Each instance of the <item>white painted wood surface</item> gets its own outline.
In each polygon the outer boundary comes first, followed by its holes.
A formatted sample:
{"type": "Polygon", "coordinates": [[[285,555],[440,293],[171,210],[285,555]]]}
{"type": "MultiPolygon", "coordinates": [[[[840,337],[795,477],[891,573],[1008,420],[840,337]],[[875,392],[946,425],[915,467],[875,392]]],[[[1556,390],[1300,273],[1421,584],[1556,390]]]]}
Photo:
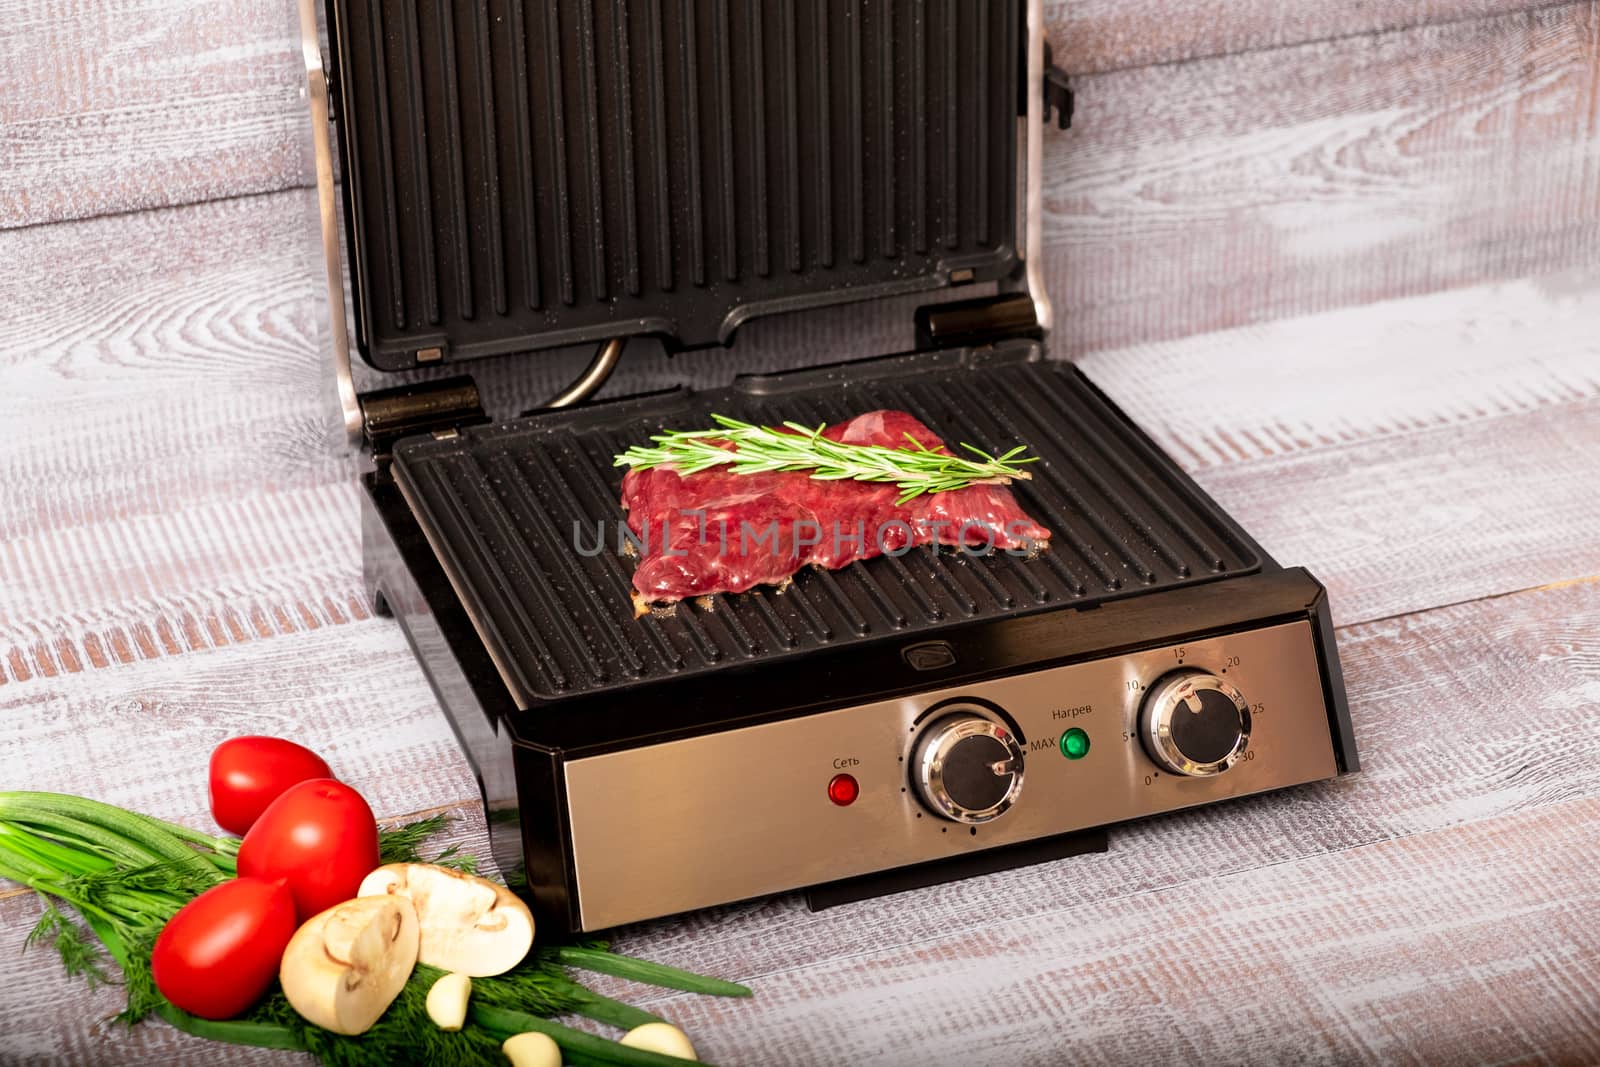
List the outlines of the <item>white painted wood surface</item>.
{"type": "Polygon", "coordinates": [[[924,1064],[1197,1063],[1593,1063],[1600,1053],[1600,992],[1592,917],[1600,896],[1591,868],[1599,803],[1593,797],[1307,859],[1197,879],[1166,890],[1014,918],[991,897],[983,923],[961,933],[762,974],[754,984],[775,1006],[753,1019],[739,1007],[678,997],[649,1005],[700,1034],[707,1058],[774,1065],[832,1063],[924,1064]],[[1526,849],[1522,862],[1508,862],[1507,852],[1526,849]]]}
{"type": "MultiPolygon", "coordinates": [[[[313,183],[314,171],[305,129],[304,81],[294,0],[58,0],[0,0],[0,70],[8,75],[0,115],[0,228],[271,191],[313,183]]],[[[1058,63],[1077,75],[1493,16],[1551,5],[1539,0],[1389,0],[1338,3],[1213,0],[1175,10],[1162,0],[1049,0],[1046,16],[1058,63]]]]}
{"type": "Polygon", "coordinates": [[[1347,37],[1372,37],[1397,29],[1466,21],[1556,4],[1506,0],[1336,0],[1319,4],[1294,0],[1204,0],[1175,5],[1159,0],[1047,0],[1047,24],[1057,63],[1076,75],[1239,53],[1347,37]]]}
{"type": "MultiPolygon", "coordinates": [[[[0,339],[0,424],[18,428],[0,448],[0,684],[320,628],[364,617],[352,466],[331,443],[330,380],[315,358],[313,236],[305,229],[306,194],[288,193],[0,233],[0,259],[25,266],[0,276],[0,299],[12,326],[0,339]]],[[[1317,566],[1332,587],[1341,624],[1593,572],[1595,538],[1573,540],[1598,508],[1586,447],[1593,444],[1600,345],[1594,326],[1600,273],[1573,272],[1092,355],[1082,364],[1281,557],[1317,566]],[[1366,470],[1400,462],[1411,477],[1444,479],[1450,498],[1409,498],[1366,470]],[[1293,478],[1307,501],[1339,499],[1342,507],[1284,507],[1276,478],[1293,478]],[[1491,548],[1440,555],[1467,520],[1491,548]]],[[[724,379],[740,370],[869,354],[906,344],[904,321],[856,308],[821,325],[793,319],[758,323],[739,350],[668,359],[641,352],[611,392],[724,379]]],[[[571,353],[528,369],[484,367],[501,411],[517,411],[574,375],[585,354],[571,353]]]]}
{"type": "Polygon", "coordinates": [[[1169,338],[1455,287],[1593,265],[1600,246],[1600,7],[1584,3],[1178,64],[1123,70],[1085,79],[1077,130],[1057,139],[1046,181],[1047,276],[1073,324],[1073,353],[1169,338]]]}
{"type": "MultiPolygon", "coordinates": [[[[1592,278],[1565,276],[1409,300],[1090,357],[1084,364],[1283,559],[1312,566],[1332,589],[1366,771],[1356,778],[1126,828],[1112,852],[813,915],[790,895],[624,931],[626,948],[755,981],[757,999],[737,1005],[668,998],[660,1003],[723,1062],[814,1062],[824,1054],[907,1063],[1052,1057],[1217,1056],[1225,1019],[1239,1058],[1382,1062],[1403,1051],[1424,1059],[1475,1058],[1479,1022],[1441,1030],[1422,1011],[1444,997],[1478,1020],[1485,974],[1505,1002],[1542,1006],[1483,1048],[1584,1060],[1600,939],[1577,920],[1592,885],[1545,844],[1561,833],[1600,846],[1593,817],[1600,583],[1500,595],[1600,574],[1593,535],[1600,428],[1586,366],[1600,365],[1592,278]],[[1193,985],[1201,970],[1251,1012],[1223,1017],[1193,985]],[[1163,922],[1185,941],[1188,970],[1157,952],[1163,922]],[[993,995],[1014,1006],[1016,1026],[979,1025],[993,995]],[[1459,931],[1471,951],[1444,952],[1441,932],[1459,931]],[[1516,888],[1519,904],[1492,911],[1492,894],[1516,888]],[[1141,1027],[1151,997],[1168,1029],[1141,1027]],[[1059,1029],[1092,1006],[1081,1031],[1059,1029]]],[[[7,419],[31,428],[0,452],[6,560],[0,619],[52,652],[53,677],[27,644],[13,644],[0,697],[0,746],[9,783],[84,792],[182,819],[203,820],[201,768],[210,745],[231,731],[284,731],[325,750],[386,816],[456,804],[474,813],[460,830],[482,847],[471,779],[395,626],[365,613],[347,474],[312,431],[262,455],[239,478],[181,441],[146,461],[172,465],[142,510],[125,466],[63,459],[62,511],[27,476],[40,455],[107,455],[138,448],[137,424],[118,425],[119,396],[171,404],[172,426],[204,426],[207,399],[170,368],[193,314],[152,316],[161,326],[84,344],[89,362],[25,331],[3,352],[8,373],[31,376],[31,404],[7,419]],[[133,363],[151,367],[69,422],[27,414],[69,402],[80,382],[133,363]],[[311,622],[262,607],[266,632],[251,628],[247,603],[321,605],[331,583],[353,601],[311,622]],[[100,635],[125,626],[134,655],[99,666],[75,620],[93,615],[100,635]],[[206,528],[273,555],[206,550],[206,528]]],[[[0,1018],[26,1020],[12,1036],[40,1062],[267,1062],[269,1055],[213,1061],[211,1049],[153,1026],[133,1035],[85,1023],[112,1012],[115,993],[90,995],[54,976],[50,958],[30,954],[21,965],[42,982],[0,988],[0,1018]]],[[[227,355],[243,333],[218,328],[210,381],[316,425],[315,371],[263,373],[267,387],[250,391],[255,362],[227,355]]],[[[138,278],[100,292],[107,324],[134,320],[155,279],[138,278]]],[[[0,901],[0,954],[14,953],[37,905],[17,894],[0,901]]],[[[243,232],[245,204],[191,209],[243,232]]]]}
{"type": "MultiPolygon", "coordinates": [[[[1082,79],[1079,129],[1050,137],[1050,274],[1062,326],[1054,338],[1282,561],[1309,565],[1330,587],[1363,759],[1361,776],[1123,828],[1110,852],[810,915],[792,894],[623,930],[622,949],[751,981],[758,996],[740,1003],[661,995],[605,978],[596,987],[646,1002],[688,1026],[708,1059],[726,1063],[1600,1062],[1600,938],[1593,859],[1600,843],[1600,176],[1600,5],[1511,3],[1233,4],[1177,20],[1152,0],[1088,0],[1051,9],[1082,79]]],[[[314,322],[316,254],[288,7],[282,0],[144,0],[46,5],[0,0],[0,474],[0,786],[71,790],[204,825],[203,766],[211,745],[233,732],[281,732],[316,746],[389,817],[442,808],[461,814],[452,838],[482,852],[485,832],[472,778],[396,626],[372,615],[361,586],[353,465],[334,448],[314,322]]],[[[119,997],[68,981],[45,953],[18,954],[38,907],[31,895],[0,888],[0,1064],[292,1064],[301,1057],[205,1045],[152,1023],[130,1033],[107,1023],[119,997]]],[[[738,355],[634,353],[612,393],[895,349],[907,341],[904,308],[754,323],[738,355]]],[[[525,407],[571,376],[586,354],[569,352],[529,367],[475,367],[505,412],[525,407]]]]}
{"type": "Polygon", "coordinates": [[[315,182],[294,2],[285,0],[3,0],[0,9],[0,175],[0,227],[19,226],[250,194],[315,182]]]}
{"type": "MultiPolygon", "coordinates": [[[[1048,274],[1074,326],[1061,343],[1074,354],[1593,263],[1600,248],[1600,123],[1596,113],[1600,7],[1595,1],[1555,4],[1518,0],[1381,0],[1335,3],[1212,0],[1173,11],[1165,0],[1061,0],[1047,11],[1059,54],[1076,77],[1080,117],[1075,129],[1046,138],[1048,274]]],[[[287,0],[127,0],[41,5],[31,0],[0,0],[0,174],[0,229],[276,191],[311,184],[313,174],[292,3],[287,0]]]]}

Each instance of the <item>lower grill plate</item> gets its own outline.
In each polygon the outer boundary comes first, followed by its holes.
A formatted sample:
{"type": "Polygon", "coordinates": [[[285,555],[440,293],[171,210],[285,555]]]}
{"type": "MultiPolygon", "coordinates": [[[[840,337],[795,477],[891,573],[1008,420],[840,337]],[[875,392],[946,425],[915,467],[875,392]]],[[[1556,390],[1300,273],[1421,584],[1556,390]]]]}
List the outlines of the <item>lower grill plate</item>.
{"type": "Polygon", "coordinates": [[[702,392],[678,390],[468,429],[445,441],[422,436],[397,443],[394,475],[515,700],[524,706],[661,679],[799,655],[823,647],[925,634],[968,622],[1070,606],[1089,607],[1127,596],[1257,571],[1269,561],[1247,536],[1071,365],[1044,361],[1038,344],[1018,342],[991,349],[939,351],[781,374],[743,377],[730,387],[702,392]],[[833,423],[879,407],[908,410],[949,442],[967,442],[996,453],[1021,444],[1040,457],[1032,481],[1013,486],[1022,507],[1054,532],[1050,548],[1034,558],[921,547],[897,558],[879,557],[832,572],[806,567],[783,592],[768,588],[683,602],[672,610],[635,618],[629,590],[634,561],[617,551],[622,471],[612,456],[660,431],[709,426],[712,411],[753,422],[833,423]]]}

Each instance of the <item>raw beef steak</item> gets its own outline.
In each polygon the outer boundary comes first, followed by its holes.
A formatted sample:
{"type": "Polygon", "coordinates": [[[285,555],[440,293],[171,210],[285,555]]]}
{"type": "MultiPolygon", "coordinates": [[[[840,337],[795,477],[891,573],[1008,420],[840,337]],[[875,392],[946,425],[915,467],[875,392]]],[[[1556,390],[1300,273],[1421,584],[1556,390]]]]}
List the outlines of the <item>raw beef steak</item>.
{"type": "MultiPolygon", "coordinates": [[[[918,544],[964,545],[967,551],[1038,551],[1048,543],[1050,532],[1026,516],[1006,485],[986,484],[919,496],[900,506],[901,489],[890,483],[815,480],[806,472],[737,474],[720,467],[685,476],[667,467],[630,470],[623,479],[621,501],[639,548],[640,562],[632,580],[640,606],[721,592],[743,592],[757,585],[782,583],[807,564],[833,569],[882,554],[898,555],[918,544]]],[[[925,448],[943,448],[943,442],[914,416],[900,411],[880,409],[825,428],[824,437],[847,443],[904,447],[908,434],[925,448]]]]}

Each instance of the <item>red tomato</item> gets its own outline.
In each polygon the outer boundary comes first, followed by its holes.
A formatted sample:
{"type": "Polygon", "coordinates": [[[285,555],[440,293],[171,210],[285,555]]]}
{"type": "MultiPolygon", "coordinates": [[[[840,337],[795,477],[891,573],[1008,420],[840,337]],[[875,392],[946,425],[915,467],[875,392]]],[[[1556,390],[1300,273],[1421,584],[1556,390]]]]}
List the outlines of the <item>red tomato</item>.
{"type": "Polygon", "coordinates": [[[289,788],[265,810],[243,838],[237,860],[240,876],[287,880],[301,921],[354,897],[364,877],[379,866],[378,835],[373,812],[356,790],[337,781],[325,778],[302,782],[289,788]]]}
{"type": "Polygon", "coordinates": [[[241,1014],[259,999],[278,975],[281,957],[297,927],[293,898],[285,883],[240,877],[211,888],[188,903],[169,920],[153,945],[151,964],[155,985],[168,1000],[183,1010],[208,1019],[227,1019],[241,1014]]]}
{"type": "Polygon", "coordinates": [[[267,806],[292,785],[311,779],[332,777],[329,765],[313,752],[286,739],[265,736],[241,736],[224,741],[211,754],[209,769],[209,788],[212,814],[218,825],[229,832],[243,836],[267,806]]]}

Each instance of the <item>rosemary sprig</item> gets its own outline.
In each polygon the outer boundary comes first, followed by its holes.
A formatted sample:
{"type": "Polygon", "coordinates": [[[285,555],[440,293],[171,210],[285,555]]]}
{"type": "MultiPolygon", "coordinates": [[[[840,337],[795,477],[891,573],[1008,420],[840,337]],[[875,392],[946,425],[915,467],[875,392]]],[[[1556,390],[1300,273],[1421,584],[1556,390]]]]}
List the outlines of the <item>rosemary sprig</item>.
{"type": "Polygon", "coordinates": [[[726,465],[737,474],[808,471],[813,479],[894,483],[902,492],[897,503],[905,503],[925,493],[943,492],[978,484],[1007,484],[1012,480],[1032,477],[1022,466],[1036,461],[1038,457],[1023,457],[1025,445],[996,456],[965,442],[959,446],[979,458],[970,459],[939,448],[930,450],[907,433],[907,447],[838,443],[822,436],[823,427],[809,427],[791,421],[782,424],[791,434],[713,414],[717,430],[676,431],[650,437],[656,447],[634,446],[615,456],[615,465],[641,468],[670,467],[683,476],[726,465]]]}

